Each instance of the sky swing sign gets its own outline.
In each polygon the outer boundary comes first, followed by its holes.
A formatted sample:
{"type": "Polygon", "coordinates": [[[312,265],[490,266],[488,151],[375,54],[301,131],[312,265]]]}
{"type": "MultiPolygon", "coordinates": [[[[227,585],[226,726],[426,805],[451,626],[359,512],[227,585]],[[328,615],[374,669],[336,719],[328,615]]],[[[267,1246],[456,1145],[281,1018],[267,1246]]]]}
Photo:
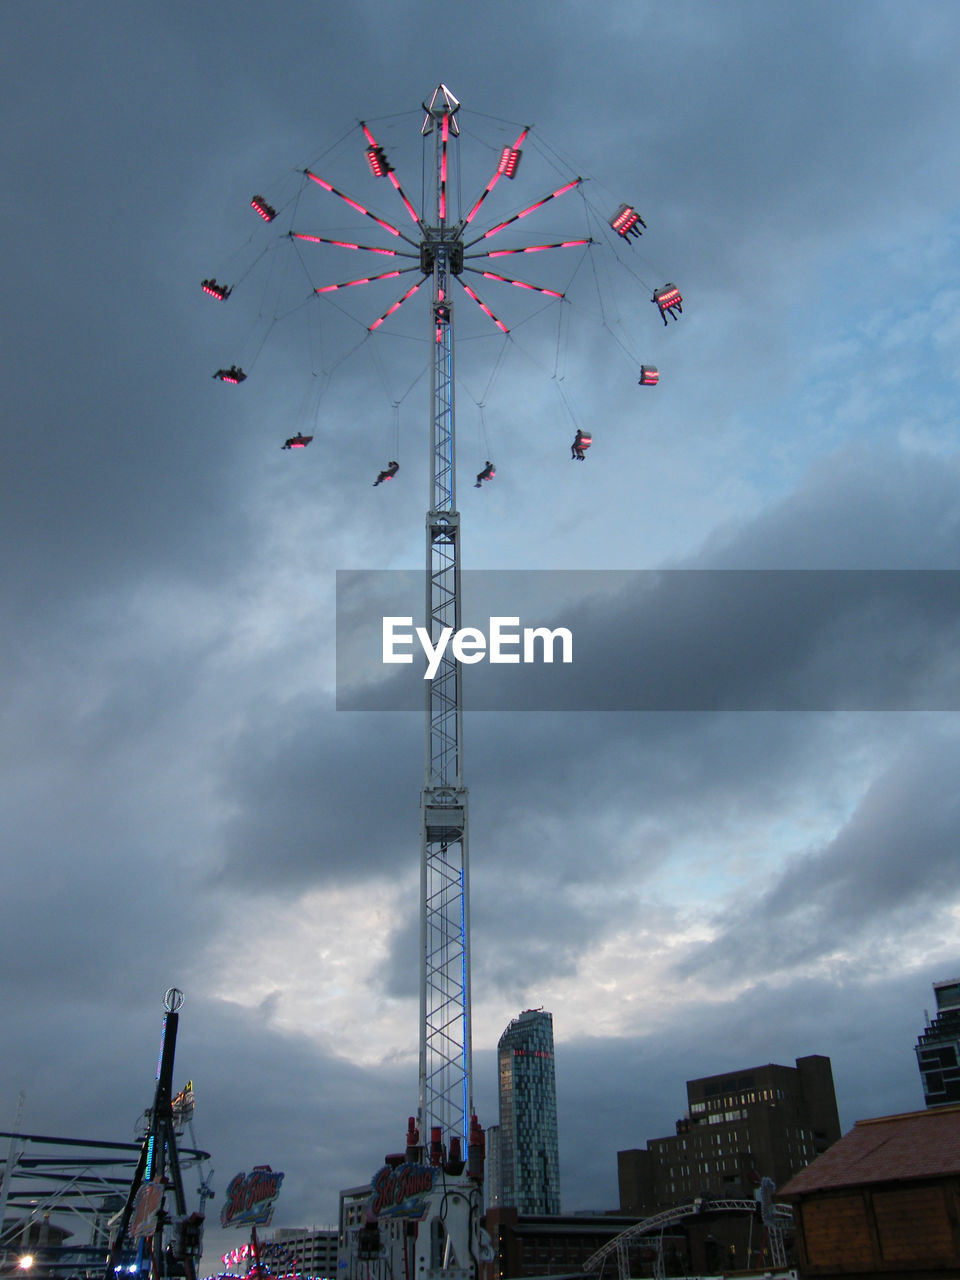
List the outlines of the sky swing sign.
{"type": "Polygon", "coordinates": [[[254,1167],[249,1174],[240,1171],[228,1184],[226,1202],[219,1213],[222,1227],[241,1226],[268,1226],[272,1220],[274,1205],[284,1176],[282,1172],[274,1172],[269,1165],[254,1167]]]}
{"type": "Polygon", "coordinates": [[[433,1187],[436,1169],[432,1166],[407,1162],[399,1165],[384,1165],[372,1179],[370,1205],[372,1213],[377,1217],[399,1217],[421,1219],[427,1210],[427,1197],[433,1187]]]}

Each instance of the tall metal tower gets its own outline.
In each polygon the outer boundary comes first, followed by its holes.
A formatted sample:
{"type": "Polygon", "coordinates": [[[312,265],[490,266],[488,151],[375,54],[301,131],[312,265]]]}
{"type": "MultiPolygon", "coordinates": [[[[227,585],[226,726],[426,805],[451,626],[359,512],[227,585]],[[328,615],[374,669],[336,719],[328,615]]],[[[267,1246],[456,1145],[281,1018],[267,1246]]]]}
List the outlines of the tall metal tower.
{"type": "MultiPolygon", "coordinates": [[[[447,645],[434,680],[426,682],[426,730],[424,786],[421,796],[419,1124],[424,1140],[439,1126],[445,1147],[451,1135],[459,1135],[466,1142],[468,1120],[473,1113],[471,1039],[467,790],[463,781],[463,708],[461,670],[447,645]]],[[[448,222],[447,185],[450,139],[458,135],[456,98],[441,83],[430,100],[421,133],[433,141],[433,222],[422,227],[421,270],[432,270],[433,292],[431,314],[432,376],[430,505],[426,516],[427,628],[434,646],[445,628],[460,629],[460,516],[456,509],[455,474],[454,330],[450,278],[464,269],[461,228],[448,222]]]]}
{"type": "MultiPolygon", "coordinates": [[[[441,83],[423,105],[424,189],[422,213],[406,196],[381,144],[363,121],[367,161],[374,178],[389,178],[415,228],[400,229],[307,168],[302,175],[376,225],[387,244],[364,244],[289,229],[288,239],[387,257],[391,269],[313,288],[317,296],[410,274],[419,276],[388,309],[365,328],[372,334],[429,280],[432,286],[429,328],[431,377],[430,434],[431,479],[426,524],[426,629],[435,648],[443,633],[461,630],[460,517],[456,507],[455,454],[454,286],[505,335],[510,331],[464,278],[468,275],[528,290],[559,301],[564,293],[490,269],[493,257],[590,246],[591,237],[490,248],[490,239],[582,183],[578,176],[481,232],[472,223],[499,180],[515,178],[527,129],[501,151],[493,173],[467,214],[450,206],[451,175],[458,175],[459,100],[441,83]]],[[[463,703],[460,666],[447,644],[433,679],[426,682],[425,777],[421,793],[420,940],[419,1130],[425,1144],[437,1138],[446,1149],[454,1136],[468,1142],[472,1110],[468,823],[463,768],[463,703]]],[[[634,207],[622,203],[606,225],[623,243],[639,237],[645,224],[634,207]]],[[[674,285],[653,292],[665,325],[681,308],[682,298],[674,285]]],[[[278,209],[259,194],[250,201],[253,209],[266,223],[278,218],[278,209]]],[[[201,282],[207,295],[224,303],[233,290],[211,278],[201,282]]],[[[248,373],[235,364],[212,375],[233,385],[245,381],[248,373]]],[[[640,385],[656,385],[657,368],[641,366],[640,385]]],[[[314,437],[297,434],[283,448],[305,448],[314,437]]],[[[577,441],[581,456],[591,440],[578,430],[577,441]]]]}
{"type": "MultiPolygon", "coordinates": [[[[463,779],[463,705],[460,667],[447,645],[434,679],[427,684],[425,778],[421,799],[420,1008],[420,1050],[419,1125],[424,1140],[438,1128],[445,1148],[453,1135],[467,1143],[473,1113],[470,978],[468,820],[467,791],[463,779]]],[[[426,624],[434,648],[445,627],[457,632],[461,625],[460,564],[460,522],[455,491],[454,308],[449,291],[454,280],[505,335],[509,329],[461,278],[466,271],[560,300],[562,293],[470,265],[469,259],[488,259],[491,252],[482,246],[472,255],[464,252],[580,184],[579,177],[465,243],[464,236],[484,201],[501,177],[514,177],[526,129],[501,154],[496,170],[467,215],[451,217],[448,194],[451,143],[460,135],[456,115],[461,105],[446,85],[439,84],[427,105],[421,133],[433,149],[430,166],[432,223],[421,218],[420,270],[432,277],[431,340],[432,352],[431,487],[426,526],[427,577],[426,624]]],[[[508,250],[504,253],[585,246],[592,242],[588,238],[508,250]]]]}
{"type": "MultiPolygon", "coordinates": [[[[392,269],[313,288],[318,296],[418,272],[419,278],[366,329],[372,334],[429,280],[432,286],[429,326],[431,383],[430,424],[431,478],[426,524],[426,631],[440,662],[432,679],[425,682],[425,764],[421,803],[418,1117],[408,1130],[405,1155],[392,1155],[372,1181],[366,1223],[349,1233],[345,1280],[381,1280],[414,1273],[422,1280],[477,1280],[483,1248],[480,1226],[484,1136],[473,1114],[469,920],[468,796],[463,773],[463,696],[460,666],[450,645],[439,643],[461,629],[461,547],[455,481],[454,289],[456,285],[505,336],[510,331],[462,277],[467,274],[563,300],[562,292],[491,270],[491,258],[591,246],[593,237],[490,248],[490,239],[582,183],[578,176],[481,232],[471,224],[500,178],[515,178],[527,129],[500,151],[495,170],[467,214],[450,206],[451,175],[458,175],[459,100],[441,83],[423,105],[424,189],[422,213],[410,202],[373,131],[361,121],[367,161],[374,178],[388,177],[417,231],[401,230],[308,168],[302,175],[376,224],[386,244],[367,244],[289,230],[289,239],[388,257],[392,269]]],[[[623,242],[638,238],[645,224],[633,206],[622,204],[606,225],[623,242]]],[[[677,287],[668,285],[652,296],[665,323],[682,308],[677,287]]],[[[201,282],[207,295],[224,303],[233,290],[212,278],[201,282]]],[[[272,223],[279,211],[259,194],[250,203],[259,217],[272,223]]],[[[234,385],[246,380],[247,373],[235,364],[212,375],[234,385]]],[[[591,439],[578,428],[573,452],[582,459],[591,439]]],[[[657,368],[642,365],[640,385],[657,385],[657,368]]],[[[306,448],[314,437],[297,434],[283,448],[306,448]]],[[[375,483],[393,477],[399,465],[394,461],[375,483]]],[[[490,462],[477,484],[493,475],[490,462]]]]}

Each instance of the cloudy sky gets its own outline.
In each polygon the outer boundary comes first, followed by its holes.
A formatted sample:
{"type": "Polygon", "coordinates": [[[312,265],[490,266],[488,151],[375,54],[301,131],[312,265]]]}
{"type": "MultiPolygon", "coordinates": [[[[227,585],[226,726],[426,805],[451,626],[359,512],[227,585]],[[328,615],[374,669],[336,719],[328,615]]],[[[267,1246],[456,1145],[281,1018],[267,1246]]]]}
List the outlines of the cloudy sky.
{"type": "MultiPolygon", "coordinates": [[[[960,32],[953,3],[608,3],[251,3],[63,5],[37,1],[0,8],[4,245],[2,543],[2,1031],[0,1129],[10,1129],[22,1089],[25,1132],[126,1140],[152,1093],[164,988],[185,990],[176,1077],[196,1082],[196,1139],[212,1153],[217,1201],[233,1173],[266,1162],[286,1172],[277,1225],[333,1224],[338,1188],[362,1182],[401,1141],[416,1101],[418,805],[423,729],[418,713],[335,710],[336,570],[420,569],[428,484],[425,290],[367,341],[364,328],[402,292],[398,280],[310,300],[310,288],[385,269],[364,255],[285,240],[286,229],[383,245],[379,228],[298,175],[307,166],[400,226],[406,215],[394,192],[365,170],[360,118],[381,135],[410,197],[420,203],[422,99],[442,80],[461,98],[463,202],[482,191],[498,148],[533,124],[516,182],[501,182],[484,207],[484,228],[577,176],[586,180],[508,243],[594,234],[597,245],[523,260],[528,278],[569,294],[562,304],[485,280],[477,291],[512,330],[505,340],[466,298],[457,298],[458,431],[465,568],[491,570],[960,570],[960,211],[957,204],[960,32]],[[649,224],[640,243],[612,247],[597,228],[626,200],[649,224]],[[668,279],[684,292],[684,315],[665,329],[648,299],[668,279]],[[595,434],[586,464],[568,465],[576,425],[595,434]],[[225,306],[201,293],[207,275],[237,286],[225,306]],[[255,191],[282,210],[268,228],[248,208],[255,191]],[[209,376],[236,361],[251,375],[237,388],[209,376]],[[660,366],[660,386],[637,388],[640,361],[660,366]],[[471,480],[488,456],[499,474],[478,493],[471,480]],[[317,438],[303,453],[278,447],[299,429],[317,438]],[[390,457],[402,463],[392,485],[370,485],[390,457]]],[[[959,972],[956,593],[903,588],[836,625],[837,579],[821,571],[807,598],[755,632],[711,571],[703,594],[658,610],[588,585],[569,608],[593,627],[595,663],[621,671],[653,644],[670,694],[655,711],[475,711],[466,721],[473,897],[475,1093],[484,1125],[496,1122],[494,1046],[511,1016],[533,1005],[555,1014],[564,1208],[616,1206],[616,1150],[671,1132],[690,1077],[818,1052],[832,1057],[842,1122],[923,1105],[913,1048],[933,981],[959,972]],[[705,708],[667,668],[674,648],[685,666],[729,673],[737,691],[705,708]],[[866,700],[860,642],[878,634],[866,700]],[[897,655],[895,693],[884,699],[882,658],[897,655]]],[[[227,1239],[210,1231],[206,1265],[227,1239]]]]}

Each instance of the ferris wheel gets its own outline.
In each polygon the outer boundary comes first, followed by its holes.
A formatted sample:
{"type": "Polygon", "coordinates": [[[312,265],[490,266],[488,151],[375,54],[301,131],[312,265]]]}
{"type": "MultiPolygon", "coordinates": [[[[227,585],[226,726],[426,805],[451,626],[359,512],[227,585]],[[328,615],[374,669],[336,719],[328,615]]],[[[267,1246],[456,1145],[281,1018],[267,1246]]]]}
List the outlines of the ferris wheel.
{"type": "MultiPolygon", "coordinates": [[[[251,211],[273,232],[272,248],[292,249],[310,289],[298,302],[261,304],[260,328],[251,339],[252,361],[238,355],[212,376],[235,387],[253,377],[253,367],[272,328],[311,302],[329,303],[352,337],[335,356],[321,356],[320,371],[326,378],[369,341],[398,333],[398,321],[416,311],[412,301],[421,290],[429,294],[426,322],[419,317],[412,367],[425,355],[429,374],[430,486],[427,515],[427,630],[434,646],[445,629],[461,627],[460,572],[460,516],[456,502],[454,321],[472,326],[470,334],[517,343],[520,328],[549,309],[559,309],[558,352],[574,280],[600,281],[601,273],[591,255],[605,247],[655,307],[664,327],[682,315],[683,297],[675,284],[644,282],[633,256],[648,225],[634,205],[621,200],[598,206],[585,179],[569,170],[531,201],[491,216],[514,183],[536,135],[531,128],[497,122],[501,143],[483,143],[489,166],[466,201],[460,151],[463,129],[460,101],[441,83],[424,104],[421,120],[421,192],[416,203],[403,184],[385,133],[395,131],[392,117],[383,125],[362,120],[347,136],[366,169],[365,182],[385,180],[398,213],[394,218],[338,187],[320,162],[296,171],[291,190],[254,194],[251,211]],[[580,231],[564,234],[561,223],[579,194],[580,231]],[[514,300],[521,295],[535,304],[514,320],[514,300]],[[334,264],[350,259],[362,264],[358,270],[335,273],[334,264]],[[327,220],[319,230],[309,220],[327,220]]],[[[462,772],[463,698],[460,666],[446,646],[427,692],[424,784],[421,790],[419,1095],[417,1115],[408,1132],[407,1149],[429,1150],[439,1160],[477,1144],[472,1078],[467,787],[462,772]]],[[[598,284],[600,321],[616,340],[639,387],[658,386],[660,369],[635,350],[628,329],[606,307],[598,284]]],[[[206,277],[201,288],[214,302],[232,305],[268,247],[238,279],[206,277]]],[[[572,416],[571,458],[583,462],[593,441],[592,424],[572,416]]],[[[318,435],[314,424],[305,422],[279,446],[292,452],[306,450],[318,435]]],[[[373,481],[374,489],[394,480],[400,471],[399,448],[373,481]]],[[[491,450],[473,485],[481,490],[497,473],[491,450]]],[[[548,146],[539,152],[545,168],[561,171],[565,163],[548,146]]],[[[483,415],[484,395],[474,398],[483,415]]],[[[500,369],[503,346],[492,371],[500,369]]]]}

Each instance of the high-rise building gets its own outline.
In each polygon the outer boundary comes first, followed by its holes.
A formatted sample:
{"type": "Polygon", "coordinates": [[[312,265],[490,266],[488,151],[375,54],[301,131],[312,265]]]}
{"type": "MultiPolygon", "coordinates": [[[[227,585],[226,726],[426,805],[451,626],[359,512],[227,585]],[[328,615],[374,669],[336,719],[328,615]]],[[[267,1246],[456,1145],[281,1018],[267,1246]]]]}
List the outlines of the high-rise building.
{"type": "Polygon", "coordinates": [[[508,1025],[498,1044],[500,1122],[499,1151],[500,1171],[499,1204],[517,1209],[520,1214],[560,1214],[560,1199],[557,1113],[552,1014],[539,1009],[524,1011],[508,1025]]]}
{"type": "Polygon", "coordinates": [[[486,1131],[485,1186],[484,1193],[484,1205],[488,1208],[499,1207],[502,1201],[501,1151],[500,1146],[500,1125],[489,1125],[486,1131]]]}
{"type": "Polygon", "coordinates": [[[960,978],[933,983],[937,1013],[932,1023],[927,1016],[927,1025],[915,1048],[922,1080],[925,1105],[929,1107],[960,1101],[960,978]]]}
{"type": "Polygon", "coordinates": [[[646,1150],[618,1151],[621,1213],[648,1214],[704,1195],[723,1198],[752,1197],[765,1175],[779,1187],[841,1137],[830,1059],[819,1054],[796,1059],[796,1067],[769,1064],[687,1082],[688,1111],[676,1124],[676,1135],[648,1141],[646,1150]]]}

